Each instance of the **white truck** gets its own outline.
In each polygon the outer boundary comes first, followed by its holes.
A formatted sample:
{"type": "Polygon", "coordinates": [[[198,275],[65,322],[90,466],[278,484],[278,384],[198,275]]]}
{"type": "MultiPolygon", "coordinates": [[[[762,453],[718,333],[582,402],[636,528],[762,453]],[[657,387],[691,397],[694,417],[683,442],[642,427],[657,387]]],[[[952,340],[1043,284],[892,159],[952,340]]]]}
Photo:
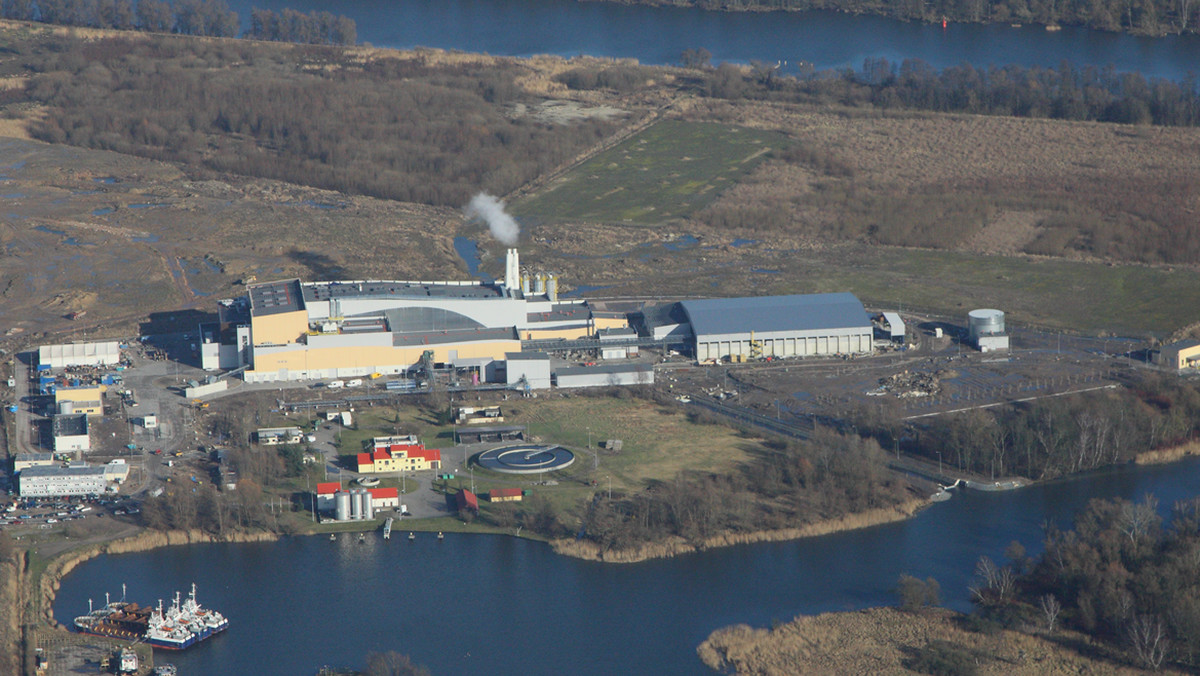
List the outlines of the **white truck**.
{"type": "Polygon", "coordinates": [[[336,380],[328,383],[327,387],[330,389],[336,389],[343,388],[345,385],[344,381],[336,380]]]}

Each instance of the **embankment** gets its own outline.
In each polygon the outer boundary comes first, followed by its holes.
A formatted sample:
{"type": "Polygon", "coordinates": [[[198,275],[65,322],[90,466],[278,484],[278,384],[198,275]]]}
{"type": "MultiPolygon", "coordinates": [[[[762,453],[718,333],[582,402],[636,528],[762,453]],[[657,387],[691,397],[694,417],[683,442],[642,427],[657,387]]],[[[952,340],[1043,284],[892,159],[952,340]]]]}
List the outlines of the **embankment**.
{"type": "Polygon", "coordinates": [[[184,531],[146,531],[134,536],[107,543],[86,547],[66,553],[51,562],[41,577],[39,589],[43,618],[50,627],[60,627],[53,616],[53,602],[62,579],[77,566],[101,554],[118,554],[145,551],[161,547],[211,542],[256,542],[277,540],[279,536],[274,533],[262,531],[238,533],[221,536],[215,536],[196,530],[184,531]]]}
{"type": "Polygon", "coordinates": [[[1193,441],[1175,446],[1144,452],[1137,455],[1135,459],[1136,464],[1148,465],[1153,464],[1163,464],[1176,461],[1200,453],[1200,442],[1193,441]]]}
{"type": "Polygon", "coordinates": [[[911,517],[930,502],[922,499],[907,501],[891,507],[867,510],[794,528],[738,533],[725,533],[708,538],[698,543],[691,542],[677,536],[654,542],[646,543],[635,548],[619,550],[606,550],[596,543],[583,540],[559,539],[550,543],[556,553],[577,558],[612,563],[631,563],[657,558],[665,558],[720,547],[751,543],[784,541],[817,536],[899,521],[911,517]]]}
{"type": "Polygon", "coordinates": [[[952,657],[974,668],[970,673],[1032,676],[1078,674],[1135,674],[1143,672],[1105,658],[1103,648],[1081,634],[1061,630],[1053,634],[1027,633],[1005,630],[987,634],[966,631],[958,613],[938,607],[911,614],[894,608],[875,608],[860,611],[801,617],[770,630],[737,625],[716,630],[696,650],[702,662],[722,674],[790,675],[795,674],[883,674],[914,673],[907,667],[923,653],[939,650],[944,659],[952,657]],[[953,651],[944,651],[946,643],[955,646],[953,651]]]}

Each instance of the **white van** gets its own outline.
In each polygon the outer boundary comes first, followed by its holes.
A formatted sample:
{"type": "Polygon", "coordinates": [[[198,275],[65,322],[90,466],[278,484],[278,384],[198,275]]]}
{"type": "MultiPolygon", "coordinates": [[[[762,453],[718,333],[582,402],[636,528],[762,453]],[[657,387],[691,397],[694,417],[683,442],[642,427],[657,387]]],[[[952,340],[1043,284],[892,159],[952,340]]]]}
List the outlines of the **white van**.
{"type": "Polygon", "coordinates": [[[332,381],[328,383],[327,387],[330,389],[335,389],[342,388],[346,385],[343,381],[337,380],[336,381],[332,381]]]}
{"type": "Polygon", "coordinates": [[[347,382],[347,387],[352,387],[350,388],[358,387],[362,386],[364,380],[360,379],[353,379],[347,382]]]}

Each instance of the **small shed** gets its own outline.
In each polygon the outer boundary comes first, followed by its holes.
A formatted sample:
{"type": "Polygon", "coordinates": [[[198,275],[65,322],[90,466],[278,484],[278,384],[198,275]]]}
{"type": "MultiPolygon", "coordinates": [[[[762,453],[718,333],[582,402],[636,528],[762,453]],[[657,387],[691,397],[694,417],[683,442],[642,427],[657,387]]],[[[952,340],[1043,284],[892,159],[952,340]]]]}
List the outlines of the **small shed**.
{"type": "Polygon", "coordinates": [[[517,488],[502,488],[498,489],[492,489],[489,493],[489,498],[490,502],[512,502],[521,501],[523,496],[522,490],[517,488]]]}
{"type": "Polygon", "coordinates": [[[476,513],[479,511],[478,500],[477,496],[469,490],[463,489],[456,494],[456,503],[459,511],[466,510],[476,513]]]}

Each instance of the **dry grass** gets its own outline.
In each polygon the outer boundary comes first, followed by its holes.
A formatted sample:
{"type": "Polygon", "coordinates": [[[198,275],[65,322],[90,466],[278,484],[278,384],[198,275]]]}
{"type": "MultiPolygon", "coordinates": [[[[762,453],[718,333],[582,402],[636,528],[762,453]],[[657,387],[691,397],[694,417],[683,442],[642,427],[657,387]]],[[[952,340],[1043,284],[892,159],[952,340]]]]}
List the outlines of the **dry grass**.
{"type": "MultiPolygon", "coordinates": [[[[727,472],[748,459],[750,450],[758,447],[758,440],[744,438],[729,427],[692,424],[679,410],[665,408],[643,400],[600,397],[570,396],[556,399],[543,399],[527,405],[514,402],[507,406],[506,419],[516,424],[528,424],[531,434],[574,448],[586,448],[589,432],[594,446],[607,439],[621,439],[624,447],[618,454],[599,450],[602,470],[612,475],[614,489],[640,490],[651,480],[669,480],[684,470],[727,472]]],[[[576,461],[590,467],[593,458],[581,457],[576,461]]]]}
{"type": "Polygon", "coordinates": [[[1094,655],[1091,642],[1084,636],[1064,631],[1049,637],[1005,630],[992,635],[967,632],[956,622],[957,614],[942,608],[912,615],[889,607],[854,612],[804,616],[771,631],[738,625],[717,630],[697,650],[703,662],[721,673],[754,674],[765,676],[803,674],[911,674],[903,663],[911,654],[936,640],[949,641],[976,655],[978,674],[1043,676],[1061,674],[1136,674],[1145,672],[1094,655]],[[1088,649],[1090,654],[1082,654],[1076,647],[1088,649]]]}

